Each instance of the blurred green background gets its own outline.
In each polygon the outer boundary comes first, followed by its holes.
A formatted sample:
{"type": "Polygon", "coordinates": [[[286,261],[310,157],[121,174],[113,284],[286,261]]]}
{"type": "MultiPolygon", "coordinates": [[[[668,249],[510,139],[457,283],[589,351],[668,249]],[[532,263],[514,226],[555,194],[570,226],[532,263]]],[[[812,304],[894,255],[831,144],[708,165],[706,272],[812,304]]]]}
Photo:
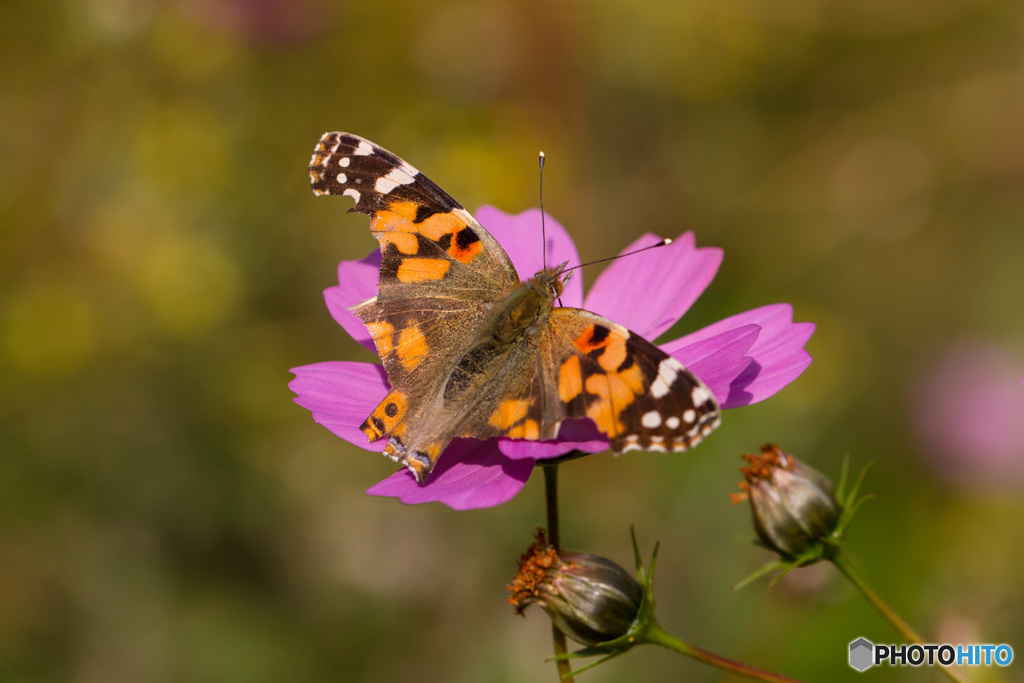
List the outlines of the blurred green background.
{"type": "MultiPolygon", "coordinates": [[[[486,202],[513,213],[536,205],[536,153],[547,152],[546,206],[574,235],[585,260],[612,255],[646,230],[670,236],[694,229],[699,244],[724,247],[725,261],[713,285],[669,337],[764,303],[792,301],[797,318],[819,325],[808,347],[816,360],[800,379],[763,405],[727,412],[723,428],[692,455],[596,455],[562,467],[564,544],[631,563],[630,524],[647,550],[659,539],[659,619],[675,635],[728,656],[810,680],[859,680],[846,663],[846,645],[860,635],[884,644],[898,638],[828,566],[733,593],[729,587],[770,557],[734,537],[751,535],[747,509],[728,505],[742,454],[771,439],[834,477],[846,452],[857,468],[874,459],[866,490],[878,493],[855,522],[848,546],[869,581],[931,641],[1010,643],[1024,653],[1024,502],[1024,315],[1024,5],[1014,0],[786,0],[414,2],[362,3],[321,0],[68,0],[3,3],[0,20],[0,681],[554,681],[548,621],[536,607],[519,620],[503,601],[519,555],[544,517],[539,476],[506,506],[469,513],[364,496],[365,488],[393,471],[392,463],[337,440],[290,400],[288,368],[317,361],[374,359],[333,323],[320,298],[339,260],[362,257],[375,247],[364,216],[346,214],[347,199],[314,199],[305,171],[315,143],[326,130],[354,131],[402,155],[471,209],[486,202]]],[[[735,680],[665,651],[646,647],[580,677],[584,682],[735,680]]],[[[871,680],[937,680],[934,671],[882,669],[871,680]]],[[[975,680],[1020,680],[1020,662],[1007,672],[979,673],[975,680]]]]}

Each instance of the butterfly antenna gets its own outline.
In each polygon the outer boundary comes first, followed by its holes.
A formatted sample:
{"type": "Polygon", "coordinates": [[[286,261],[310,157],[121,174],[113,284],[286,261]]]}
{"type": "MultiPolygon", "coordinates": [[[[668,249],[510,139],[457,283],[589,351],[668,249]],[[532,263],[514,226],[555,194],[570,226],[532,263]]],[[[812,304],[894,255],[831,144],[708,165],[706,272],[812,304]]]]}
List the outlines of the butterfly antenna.
{"type": "Polygon", "coordinates": [[[543,203],[543,175],[545,160],[545,155],[543,151],[539,152],[539,199],[541,212],[542,230],[542,263],[545,269],[547,267],[546,256],[546,236],[545,217],[543,203]]]}
{"type": "Polygon", "coordinates": [[[664,238],[658,242],[626,253],[600,259],[570,267],[559,272],[562,274],[584,267],[622,258],[640,253],[649,250],[665,246],[671,244],[673,240],[669,238],[664,238]]]}

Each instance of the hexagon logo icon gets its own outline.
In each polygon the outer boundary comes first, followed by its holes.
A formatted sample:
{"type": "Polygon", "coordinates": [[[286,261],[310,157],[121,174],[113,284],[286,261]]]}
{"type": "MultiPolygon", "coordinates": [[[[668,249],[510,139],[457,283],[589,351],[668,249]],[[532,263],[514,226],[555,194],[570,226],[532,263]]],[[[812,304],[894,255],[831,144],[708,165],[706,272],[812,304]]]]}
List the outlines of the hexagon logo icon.
{"type": "Polygon", "coordinates": [[[850,643],[849,648],[849,665],[861,673],[873,665],[873,644],[862,637],[850,643]]]}

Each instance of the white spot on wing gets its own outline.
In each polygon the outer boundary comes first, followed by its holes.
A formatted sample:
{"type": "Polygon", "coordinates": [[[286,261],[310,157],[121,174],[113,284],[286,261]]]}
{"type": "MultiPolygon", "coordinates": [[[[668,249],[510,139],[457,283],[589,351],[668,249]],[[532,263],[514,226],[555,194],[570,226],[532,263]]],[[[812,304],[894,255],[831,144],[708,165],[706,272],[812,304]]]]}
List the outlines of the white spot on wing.
{"type": "Polygon", "coordinates": [[[688,424],[692,424],[696,418],[696,414],[695,410],[691,409],[687,409],[687,410],[683,412],[683,420],[688,424]]]}
{"type": "Polygon", "coordinates": [[[343,193],[343,195],[350,196],[358,203],[360,199],[360,192],[354,189],[346,189],[343,193]]]}
{"type": "Polygon", "coordinates": [[[337,182],[340,184],[345,184],[347,181],[347,177],[345,173],[339,173],[337,176],[337,182]]]}
{"type": "Polygon", "coordinates": [[[655,429],[661,425],[661,416],[659,412],[652,410],[642,415],[641,420],[641,424],[648,429],[655,429]]]}
{"type": "Polygon", "coordinates": [[[667,418],[665,424],[670,430],[674,430],[678,428],[680,424],[680,417],[672,416],[667,418]]]}
{"type": "Polygon", "coordinates": [[[666,358],[659,363],[658,375],[650,387],[651,394],[656,398],[661,398],[667,395],[678,374],[677,368],[680,364],[672,358],[666,358]]]}
{"type": "Polygon", "coordinates": [[[695,406],[699,407],[703,405],[712,398],[710,391],[702,385],[698,385],[692,390],[691,397],[695,406]]]}
{"type": "Polygon", "coordinates": [[[361,140],[359,144],[355,150],[354,150],[353,154],[357,156],[367,156],[372,154],[374,150],[373,146],[365,140],[361,140]]]}
{"type": "Polygon", "coordinates": [[[414,168],[403,162],[402,166],[393,169],[386,175],[378,178],[375,185],[375,190],[382,194],[387,194],[399,185],[405,185],[413,183],[417,172],[414,168]]]}
{"type": "Polygon", "coordinates": [[[344,157],[339,160],[339,166],[344,167],[348,167],[350,163],[350,158],[348,157],[344,157]]]}

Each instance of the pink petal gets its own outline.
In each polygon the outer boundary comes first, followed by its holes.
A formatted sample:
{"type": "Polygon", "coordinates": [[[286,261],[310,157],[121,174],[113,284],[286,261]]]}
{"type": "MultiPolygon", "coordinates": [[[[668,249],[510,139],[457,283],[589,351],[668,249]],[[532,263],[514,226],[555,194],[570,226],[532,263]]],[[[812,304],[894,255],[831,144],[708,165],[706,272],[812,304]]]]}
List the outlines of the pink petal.
{"type": "MultiPolygon", "coordinates": [[[[722,249],[712,247],[696,248],[694,234],[688,231],[670,245],[615,260],[600,274],[587,296],[583,307],[623,325],[644,338],[653,340],[677,322],[712,281],[722,260],[722,249]]],[[[657,242],[661,238],[652,234],[646,234],[627,247],[622,254],[657,242]]]]}
{"type": "Polygon", "coordinates": [[[324,290],[324,297],[329,311],[336,322],[357,342],[375,352],[375,346],[362,321],[351,312],[348,308],[377,295],[377,285],[381,260],[380,252],[376,251],[361,260],[343,261],[338,265],[338,275],[339,285],[324,290]]]}
{"type": "Polygon", "coordinates": [[[383,451],[387,441],[383,439],[371,443],[358,427],[387,394],[389,389],[383,367],[371,364],[356,362],[330,361],[297,367],[290,371],[296,376],[289,384],[289,388],[297,395],[295,402],[311,411],[315,422],[324,426],[336,435],[352,444],[371,451],[383,451]]]}
{"type": "Polygon", "coordinates": [[[747,353],[753,360],[749,367],[731,384],[729,397],[722,407],[732,408],[759,402],[773,395],[798,377],[809,365],[812,359],[803,347],[814,332],[814,323],[792,323],[792,307],[788,304],[771,304],[726,318],[696,332],[664,345],[662,349],[673,355],[680,350],[728,330],[751,324],[759,325],[762,329],[755,342],[747,353]]]}
{"type": "MultiPolygon", "coordinates": [[[[516,215],[507,214],[492,206],[484,205],[475,212],[474,217],[492,234],[509,256],[516,268],[521,280],[527,280],[545,267],[541,235],[541,213],[539,209],[531,209],[516,215]]],[[[547,266],[552,267],[567,261],[570,266],[579,264],[579,257],[574,244],[566,229],[549,214],[545,214],[545,226],[547,246],[547,266]]],[[[583,301],[582,278],[577,275],[567,282],[561,298],[564,306],[579,307],[583,301]]]]}
{"type": "Polygon", "coordinates": [[[675,342],[665,345],[663,349],[682,363],[708,386],[722,407],[731,407],[731,403],[741,399],[740,392],[745,391],[745,386],[733,386],[754,360],[746,354],[756,342],[761,330],[760,326],[749,324],[719,334],[673,351],[668,350],[675,347],[675,342]]]}
{"type": "Polygon", "coordinates": [[[440,502],[456,510],[492,507],[508,501],[522,489],[534,468],[534,461],[529,459],[512,460],[501,455],[493,440],[483,441],[468,439],[457,439],[448,446],[424,485],[417,484],[411,473],[404,468],[368,489],[367,495],[396,497],[406,504],[440,502]]]}

